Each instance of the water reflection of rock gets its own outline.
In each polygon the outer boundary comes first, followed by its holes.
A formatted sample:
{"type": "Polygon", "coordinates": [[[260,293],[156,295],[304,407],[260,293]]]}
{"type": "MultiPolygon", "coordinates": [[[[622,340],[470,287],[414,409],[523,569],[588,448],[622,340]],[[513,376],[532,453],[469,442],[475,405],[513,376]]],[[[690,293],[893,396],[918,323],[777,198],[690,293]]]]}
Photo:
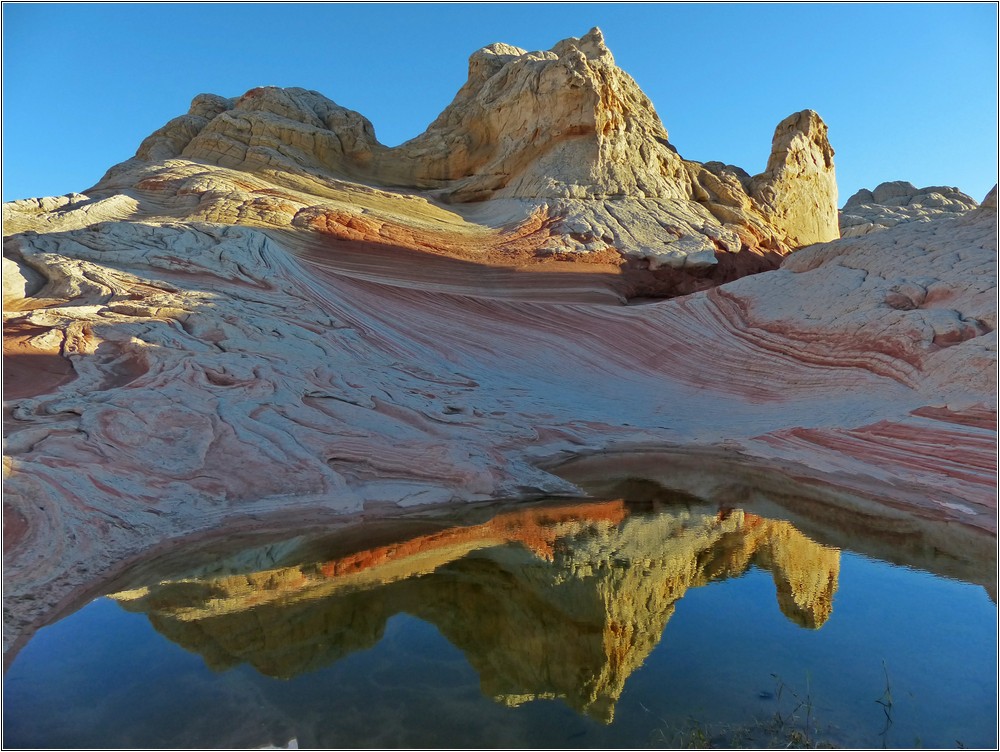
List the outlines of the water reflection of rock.
{"type": "Polygon", "coordinates": [[[753,564],[772,571],[782,612],[798,625],[816,629],[829,618],[839,573],[839,551],[816,544],[785,522],[771,521],[738,510],[720,513],[689,511],[631,515],[620,501],[501,514],[485,524],[456,528],[336,558],[246,574],[169,581],[112,595],[126,609],[147,613],[155,628],[175,642],[202,655],[210,667],[224,669],[246,661],[266,675],[286,677],[325,666],[352,652],[378,643],[389,617],[402,611],[435,624],[447,639],[463,651],[480,676],[483,693],[511,706],[533,699],[558,697],[594,718],[609,722],[626,680],[655,647],[679,599],[690,588],[742,574],[753,564]]]}

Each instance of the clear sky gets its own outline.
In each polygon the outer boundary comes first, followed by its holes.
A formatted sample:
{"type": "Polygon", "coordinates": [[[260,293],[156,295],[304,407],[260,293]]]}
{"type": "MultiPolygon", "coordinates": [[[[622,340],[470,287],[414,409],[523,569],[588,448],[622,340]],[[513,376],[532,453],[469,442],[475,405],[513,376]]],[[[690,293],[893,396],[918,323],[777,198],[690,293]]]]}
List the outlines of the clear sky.
{"type": "Polygon", "coordinates": [[[83,191],[98,181],[108,167],[131,156],[146,135],[187,109],[192,98],[201,91],[235,97],[260,84],[311,88],[371,119],[381,142],[394,146],[420,133],[450,101],[465,79],[469,54],[497,40],[528,49],[549,49],[557,40],[600,26],[619,65],[632,75],[652,100],[680,154],[687,159],[724,161],[757,174],[765,165],[775,124],[804,107],[818,111],[830,127],[842,204],[856,190],[890,180],[957,186],[979,201],[997,180],[997,7],[994,3],[848,4],[628,4],[624,3],[480,4],[84,4],[6,3],[3,7],[3,200],[83,191]]]}

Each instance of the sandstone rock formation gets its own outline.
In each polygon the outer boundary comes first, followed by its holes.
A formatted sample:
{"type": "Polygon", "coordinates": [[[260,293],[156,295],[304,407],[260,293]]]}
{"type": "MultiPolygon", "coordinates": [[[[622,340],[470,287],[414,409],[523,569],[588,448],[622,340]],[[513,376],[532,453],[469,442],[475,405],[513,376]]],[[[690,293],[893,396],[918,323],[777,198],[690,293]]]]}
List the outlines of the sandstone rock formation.
{"type": "Polygon", "coordinates": [[[912,183],[903,181],[881,183],[874,191],[862,189],[849,198],[840,213],[839,223],[841,235],[845,237],[855,237],[911,221],[928,221],[944,214],[964,213],[979,206],[975,200],[953,187],[934,186],[917,189],[912,183]]]}
{"type": "Polygon", "coordinates": [[[5,646],[11,646],[153,545],[276,515],[384,516],[417,505],[582,492],[552,470],[566,459],[684,446],[758,462],[784,478],[833,486],[869,506],[996,535],[996,204],[796,251],[778,270],[715,285],[775,265],[793,245],[823,238],[829,227],[811,212],[829,186],[829,150],[820,121],[808,112],[780,126],[767,172],[755,179],[731,165],[689,163],[675,154],[647,101],[593,33],[537,54],[497,45],[473,55],[468,83],[427,134],[391,150],[378,144],[364,119],[309,91],[261,89],[234,100],[203,96],[85,194],[17,202],[4,206],[5,495],[5,646]],[[627,296],[708,290],[651,305],[619,306],[627,296]],[[524,126],[501,105],[542,120],[524,126]],[[567,117],[565,133],[544,117],[567,117]]]}
{"type": "Polygon", "coordinates": [[[800,246],[833,240],[840,236],[836,216],[829,213],[829,206],[837,206],[837,188],[833,163],[833,151],[828,141],[826,125],[815,112],[807,110],[793,115],[781,122],[777,127],[766,171],[751,181],[751,192],[765,208],[772,223],[784,231],[787,240],[791,245],[800,246]]]}
{"type": "Polygon", "coordinates": [[[608,724],[630,674],[639,668],[660,640],[664,627],[688,589],[744,573],[753,564],[772,570],[782,611],[802,627],[818,628],[829,618],[839,573],[839,551],[816,544],[785,522],[767,520],[736,510],[720,515],[708,510],[629,514],[618,501],[502,515],[481,525],[449,530],[326,561],[311,561],[259,571],[169,580],[112,595],[125,609],[146,613],[154,626],[167,637],[200,654],[217,671],[246,661],[263,673],[282,678],[318,669],[356,650],[370,648],[381,639],[387,619],[403,611],[435,624],[479,672],[483,692],[511,707],[539,698],[560,698],[578,710],[608,724]],[[550,542],[538,550],[540,538],[550,542]]]}
{"type": "Polygon", "coordinates": [[[313,91],[262,86],[234,99],[205,94],[195,97],[188,113],[171,121],[143,141],[134,158],[115,167],[86,195],[15,203],[4,209],[8,230],[79,227],[81,220],[177,218],[261,227],[307,229],[340,243],[413,248],[507,268],[567,258],[618,274],[614,287],[622,294],[682,294],[774,267],[792,248],[836,237],[836,194],[831,150],[822,121],[811,110],[793,115],[778,126],[767,171],[754,179],[738,168],[682,160],[648,99],[617,65],[596,28],[582,38],[562,40],[549,51],[530,52],[504,44],[490,45],[470,57],[468,81],[425,133],[393,149],[379,144],[370,121],[313,91]],[[73,207],[79,220],[64,216],[73,207]]]}

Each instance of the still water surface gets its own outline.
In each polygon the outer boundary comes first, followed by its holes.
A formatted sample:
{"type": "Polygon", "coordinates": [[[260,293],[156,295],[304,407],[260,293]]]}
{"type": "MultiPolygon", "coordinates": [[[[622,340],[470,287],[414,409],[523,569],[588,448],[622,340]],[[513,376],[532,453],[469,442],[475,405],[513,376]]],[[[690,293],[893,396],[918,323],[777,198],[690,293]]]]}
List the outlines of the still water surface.
{"type": "Polygon", "coordinates": [[[380,532],[378,541],[317,534],[267,542],[188,566],[148,566],[123,589],[38,632],[13,662],[4,679],[4,748],[258,747],[295,741],[299,747],[643,747],[714,746],[997,747],[997,608],[983,585],[965,583],[827,546],[780,520],[698,504],[651,506],[612,501],[502,511],[482,522],[380,532]]]}

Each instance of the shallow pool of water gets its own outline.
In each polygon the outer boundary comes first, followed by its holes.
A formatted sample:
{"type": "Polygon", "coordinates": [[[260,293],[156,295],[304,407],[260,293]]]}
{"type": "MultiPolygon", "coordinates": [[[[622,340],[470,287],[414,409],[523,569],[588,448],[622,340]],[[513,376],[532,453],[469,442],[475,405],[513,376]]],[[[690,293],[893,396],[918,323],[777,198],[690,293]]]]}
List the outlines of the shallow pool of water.
{"type": "Polygon", "coordinates": [[[808,537],[787,521],[705,504],[636,505],[618,501],[527,506],[452,525],[444,519],[418,529],[381,531],[377,540],[318,533],[268,541],[183,565],[147,565],[126,587],[39,631],[13,661],[4,679],[4,747],[258,747],[294,743],[301,747],[652,747],[704,746],[997,747],[997,608],[985,588],[825,545],[814,530],[808,537]]]}

